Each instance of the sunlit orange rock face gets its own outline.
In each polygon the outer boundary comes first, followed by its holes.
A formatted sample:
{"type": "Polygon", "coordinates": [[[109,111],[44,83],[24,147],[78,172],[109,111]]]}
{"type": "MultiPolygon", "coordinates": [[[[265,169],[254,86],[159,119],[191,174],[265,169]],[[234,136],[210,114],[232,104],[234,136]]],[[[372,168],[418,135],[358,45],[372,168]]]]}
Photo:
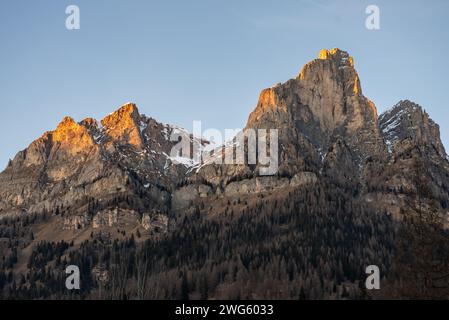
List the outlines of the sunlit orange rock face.
{"type": "MultiPolygon", "coordinates": [[[[285,192],[284,188],[295,187],[330,181],[349,190],[356,190],[361,195],[388,187],[394,190],[412,190],[413,185],[409,170],[413,157],[423,157],[428,161],[434,190],[447,200],[446,190],[449,185],[449,163],[439,136],[438,127],[422,111],[420,107],[408,102],[401,103],[378,119],[376,107],[363,93],[353,60],[348,53],[338,49],[322,50],[317,58],[306,64],[297,77],[262,91],[255,109],[249,117],[246,128],[279,130],[278,151],[279,167],[278,174],[270,177],[258,177],[257,165],[208,165],[194,167],[188,162],[175,163],[169,153],[176,143],[169,138],[173,134],[180,134],[197,146],[202,143],[180,128],[160,123],[139,113],[134,103],[127,103],[98,123],[95,119],[87,118],[77,123],[70,117],[64,118],[54,131],[47,132],[17,154],[0,176],[0,215],[4,212],[54,212],[63,206],[69,215],[83,216],[93,200],[103,209],[114,209],[122,204],[127,211],[131,205],[136,212],[142,213],[149,208],[165,211],[191,205],[194,199],[208,197],[237,196],[254,192],[285,192]]],[[[370,194],[368,200],[392,207],[379,195],[370,194]]],[[[398,209],[402,200],[395,199],[398,209]]]]}
{"type": "Polygon", "coordinates": [[[139,128],[139,114],[135,104],[128,103],[115,112],[104,118],[101,122],[106,130],[106,134],[114,141],[131,145],[137,148],[142,148],[142,141],[141,134],[139,128]]]}
{"type": "Polygon", "coordinates": [[[255,109],[259,112],[253,116],[256,117],[261,115],[264,114],[264,113],[274,109],[278,110],[282,109],[283,105],[280,103],[279,98],[274,89],[272,88],[269,88],[265,89],[260,93],[259,100],[255,109]]]}
{"type": "Polygon", "coordinates": [[[84,161],[89,154],[98,151],[98,147],[92,137],[88,129],[85,125],[79,124],[69,117],[65,117],[59,124],[55,130],[46,132],[39,138],[30,144],[30,145],[23,153],[23,157],[24,165],[29,166],[36,166],[43,165],[50,159],[54,159],[63,158],[67,156],[74,157],[73,161],[84,161]]]}
{"type": "Polygon", "coordinates": [[[0,175],[0,213],[4,210],[24,210],[31,212],[53,211],[61,207],[70,208],[70,213],[85,214],[86,204],[93,199],[102,202],[101,207],[108,207],[113,199],[126,197],[129,201],[132,197],[139,210],[149,207],[165,209],[170,198],[168,192],[172,188],[185,176],[190,167],[182,163],[175,162],[170,156],[170,151],[177,141],[171,141],[170,137],[173,131],[198,144],[188,133],[180,128],[160,123],[153,119],[140,114],[135,104],[127,103],[103,119],[100,123],[91,117],[78,122],[69,117],[64,117],[55,130],[46,132],[25,149],[19,152],[0,175]]]}
{"type": "Polygon", "coordinates": [[[76,122],[70,117],[65,117],[61,122],[53,133],[52,136],[53,143],[59,143],[61,148],[66,150],[72,154],[76,154],[82,152],[89,152],[91,148],[95,147],[95,143],[89,132],[87,128],[81,125],[76,122]]]}
{"type": "Polygon", "coordinates": [[[46,176],[52,181],[62,181],[71,177],[79,172],[79,167],[84,164],[90,159],[92,161],[98,154],[99,149],[94,140],[87,127],[74,121],[71,117],[65,117],[51,134],[51,140],[52,146],[48,158],[46,176]]]}

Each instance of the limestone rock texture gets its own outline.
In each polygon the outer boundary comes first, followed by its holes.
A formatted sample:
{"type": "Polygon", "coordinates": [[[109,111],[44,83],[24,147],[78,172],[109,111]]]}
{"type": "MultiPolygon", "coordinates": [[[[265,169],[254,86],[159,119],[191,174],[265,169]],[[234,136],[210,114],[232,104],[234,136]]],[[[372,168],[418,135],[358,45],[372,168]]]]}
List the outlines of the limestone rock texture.
{"type": "Polygon", "coordinates": [[[169,213],[171,190],[183,179],[190,168],[170,157],[170,151],[177,142],[170,139],[170,135],[182,136],[198,144],[189,133],[180,128],[160,123],[153,119],[140,114],[135,104],[127,103],[106,117],[100,122],[90,118],[78,122],[67,116],[59,124],[55,130],[47,132],[28,146],[25,150],[19,152],[0,175],[0,217],[18,214],[47,213],[61,217],[63,229],[74,230],[89,226],[96,228],[115,225],[118,219],[112,215],[117,210],[135,215],[134,223],[140,223],[143,214],[154,211],[155,215],[169,213]]]}
{"type": "Polygon", "coordinates": [[[323,50],[319,52],[318,58],[304,65],[296,78],[266,89],[262,90],[255,108],[249,116],[245,129],[277,129],[279,133],[279,169],[277,175],[270,177],[259,177],[259,165],[205,164],[190,179],[192,185],[184,186],[174,197],[177,209],[183,202],[185,206],[198,196],[195,186],[207,184],[211,187],[210,194],[220,197],[238,197],[244,194],[271,193],[281,193],[290,188],[296,177],[307,174],[313,175],[310,183],[301,183],[295,188],[313,188],[313,184],[328,183],[353,191],[355,200],[372,205],[379,212],[387,212],[400,219],[402,211],[408,210],[412,192],[416,192],[417,171],[427,177],[432,196],[440,205],[440,213],[448,216],[449,182],[448,158],[440,138],[439,127],[420,106],[407,100],[401,101],[389,110],[379,116],[375,104],[363,94],[361,82],[355,67],[355,60],[346,52],[339,49],[323,50]],[[421,163],[422,169],[416,169],[417,163],[421,163]],[[178,201],[187,196],[188,201],[178,201]]]}
{"type": "MultiPolygon", "coordinates": [[[[78,122],[66,116],[55,130],[46,132],[17,155],[0,175],[0,217],[45,212],[59,218],[64,230],[115,228],[134,224],[152,232],[159,230],[168,231],[171,217],[206,203],[213,210],[218,201],[236,201],[243,196],[284,193],[296,188],[311,188],[324,183],[338,186],[352,193],[355,201],[367,203],[380,212],[388,212],[399,219],[410,201],[410,194],[417,191],[416,180],[418,171],[424,173],[432,197],[438,202],[441,214],[447,214],[449,203],[449,161],[440,138],[439,127],[419,105],[405,99],[378,117],[376,105],[364,95],[354,59],[345,51],[339,49],[321,50],[317,58],[304,65],[297,77],[262,91],[253,112],[249,115],[245,129],[278,129],[278,150],[279,168],[274,176],[260,176],[260,164],[237,164],[196,163],[192,160],[171,156],[170,152],[177,142],[170,139],[173,134],[188,139],[191,144],[201,148],[205,142],[178,127],[160,123],[140,113],[135,104],[127,103],[100,121],[90,118],[78,122]]],[[[235,144],[231,143],[224,148],[234,148],[235,144]]]]}
{"type": "Polygon", "coordinates": [[[449,199],[448,195],[449,185],[449,166],[448,157],[440,138],[439,126],[429,116],[421,106],[408,100],[404,100],[399,102],[380,116],[379,123],[382,135],[389,152],[389,163],[383,167],[383,173],[374,179],[381,179],[383,185],[393,190],[399,190],[405,192],[416,192],[416,172],[418,171],[425,180],[430,193],[439,200],[445,209],[449,199]]]}
{"type": "MultiPolygon", "coordinates": [[[[277,129],[279,136],[279,175],[291,177],[301,171],[324,172],[338,180],[346,180],[349,175],[356,181],[372,173],[365,169],[367,162],[387,162],[388,152],[379,127],[377,110],[373,102],[363,95],[358,74],[354,67],[354,60],[348,53],[339,49],[325,50],[319,52],[319,58],[307,63],[296,78],[262,91],[254,111],[249,116],[245,129],[277,129]],[[342,163],[344,168],[342,173],[342,163]]],[[[258,167],[226,165],[210,165],[201,167],[199,175],[213,185],[226,184],[237,177],[257,176],[258,167]]]]}

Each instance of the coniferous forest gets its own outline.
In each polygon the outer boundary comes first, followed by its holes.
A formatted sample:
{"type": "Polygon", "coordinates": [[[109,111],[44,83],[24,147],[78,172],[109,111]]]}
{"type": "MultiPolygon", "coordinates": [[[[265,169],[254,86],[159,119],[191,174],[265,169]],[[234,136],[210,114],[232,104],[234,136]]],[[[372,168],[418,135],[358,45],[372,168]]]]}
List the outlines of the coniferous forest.
{"type": "Polygon", "coordinates": [[[48,213],[15,220],[3,220],[0,226],[2,245],[0,268],[0,291],[2,299],[312,299],[447,298],[449,293],[449,240],[448,230],[442,229],[437,218],[433,221],[423,220],[418,216],[410,216],[401,223],[396,223],[388,213],[380,214],[346,196],[349,190],[323,185],[312,190],[300,189],[290,191],[281,198],[259,195],[255,205],[245,205],[245,200],[238,199],[239,210],[231,202],[224,212],[212,217],[204,213],[204,204],[196,204],[182,215],[174,217],[170,232],[163,236],[140,241],[140,234],[128,234],[121,240],[113,239],[106,233],[93,234],[79,246],[63,241],[55,243],[42,241],[32,247],[26,266],[17,269],[16,265],[21,252],[33,238],[32,225],[50,218],[48,213]],[[365,268],[369,265],[377,265],[381,271],[381,289],[373,291],[365,290],[365,268]],[[65,286],[65,268],[69,265],[78,265],[81,273],[81,290],[68,291],[65,286]]]}

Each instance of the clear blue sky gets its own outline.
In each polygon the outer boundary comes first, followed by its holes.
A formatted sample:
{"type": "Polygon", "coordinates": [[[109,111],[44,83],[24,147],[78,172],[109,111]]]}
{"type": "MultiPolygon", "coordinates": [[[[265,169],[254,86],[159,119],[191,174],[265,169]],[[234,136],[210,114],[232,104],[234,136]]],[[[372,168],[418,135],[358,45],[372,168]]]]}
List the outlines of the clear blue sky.
{"type": "Polygon", "coordinates": [[[161,121],[177,124],[190,129],[193,120],[203,120],[203,128],[238,128],[243,126],[256,103],[260,90],[296,76],[303,64],[316,57],[320,49],[338,47],[349,52],[354,57],[364,93],[375,102],[380,112],[404,98],[420,103],[440,126],[445,146],[449,146],[448,100],[449,88],[449,0],[416,1],[380,0],[327,1],[297,0],[293,1],[193,0],[164,1],[136,0],[0,0],[0,167],[4,167],[8,160],[45,131],[54,129],[65,114],[79,120],[90,116],[100,119],[128,100],[137,103],[140,111],[161,121]],[[68,32],[65,27],[65,7],[71,4],[79,5],[81,13],[81,30],[68,32]],[[370,31],[365,28],[365,7],[374,3],[380,7],[380,31],[370,31]]]}

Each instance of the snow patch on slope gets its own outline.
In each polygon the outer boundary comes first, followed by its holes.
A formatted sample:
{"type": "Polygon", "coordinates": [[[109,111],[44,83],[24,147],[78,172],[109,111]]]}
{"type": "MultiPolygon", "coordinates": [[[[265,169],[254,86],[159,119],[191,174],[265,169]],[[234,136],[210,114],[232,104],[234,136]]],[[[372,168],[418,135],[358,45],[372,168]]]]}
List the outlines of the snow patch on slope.
{"type": "Polygon", "coordinates": [[[411,113],[419,109],[419,106],[413,103],[408,103],[405,101],[400,101],[395,105],[391,108],[384,112],[379,118],[379,122],[382,123],[380,127],[381,132],[384,137],[387,148],[390,155],[393,151],[394,146],[399,139],[398,133],[399,135],[398,129],[401,124],[408,118],[411,113]]]}

